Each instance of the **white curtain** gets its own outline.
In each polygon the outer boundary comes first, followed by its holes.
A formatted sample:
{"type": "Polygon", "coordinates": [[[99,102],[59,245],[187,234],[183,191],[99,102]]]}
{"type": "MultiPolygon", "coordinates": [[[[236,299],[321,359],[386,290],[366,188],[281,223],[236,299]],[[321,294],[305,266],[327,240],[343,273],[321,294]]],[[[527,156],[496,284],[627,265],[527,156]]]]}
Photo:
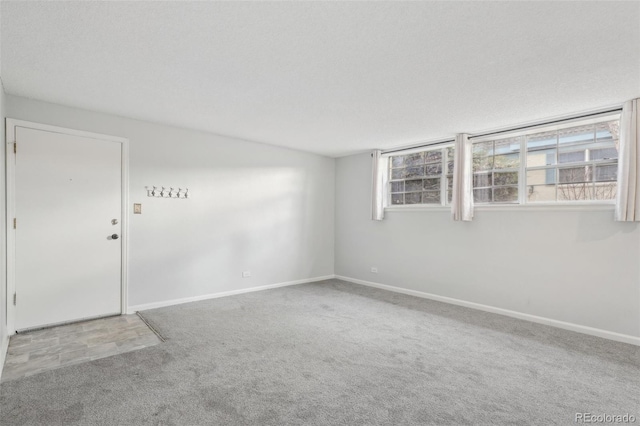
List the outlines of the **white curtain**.
{"type": "Polygon", "coordinates": [[[453,190],[452,197],[452,213],[454,221],[471,221],[473,218],[473,200],[472,177],[472,147],[467,134],[457,134],[455,143],[454,156],[453,190]]]}
{"type": "Polygon", "coordinates": [[[635,99],[629,101],[624,104],[620,122],[618,164],[617,191],[615,215],[615,220],[620,221],[640,221],[640,151],[639,147],[640,141],[640,120],[639,99],[635,99]]]}
{"type": "Polygon", "coordinates": [[[388,179],[387,180],[388,170],[388,157],[381,157],[382,151],[380,150],[374,150],[372,154],[372,220],[377,220],[379,221],[384,219],[384,207],[386,203],[387,193],[388,192],[386,187],[388,179]]]}

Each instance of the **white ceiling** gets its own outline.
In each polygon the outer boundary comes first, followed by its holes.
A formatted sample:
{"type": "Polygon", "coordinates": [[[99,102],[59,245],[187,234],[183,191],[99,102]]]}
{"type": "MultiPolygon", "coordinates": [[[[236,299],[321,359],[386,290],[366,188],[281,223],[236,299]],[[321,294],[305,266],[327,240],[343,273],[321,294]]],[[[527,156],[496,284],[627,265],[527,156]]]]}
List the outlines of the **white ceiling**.
{"type": "Polygon", "coordinates": [[[1,76],[7,93],[71,106],[217,133],[336,157],[373,148],[389,148],[448,137],[458,132],[475,133],[619,104],[640,94],[640,2],[153,2],[2,2],[1,76]]]}

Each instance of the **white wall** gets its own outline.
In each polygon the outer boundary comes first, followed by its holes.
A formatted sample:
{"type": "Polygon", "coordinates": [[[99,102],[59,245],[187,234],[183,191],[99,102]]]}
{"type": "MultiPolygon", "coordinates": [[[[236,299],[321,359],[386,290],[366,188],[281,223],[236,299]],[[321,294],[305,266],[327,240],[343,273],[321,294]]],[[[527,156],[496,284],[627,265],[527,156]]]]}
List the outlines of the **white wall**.
{"type": "Polygon", "coordinates": [[[388,211],[383,222],[370,221],[371,189],[371,162],[369,153],[340,158],[336,161],[336,275],[359,279],[462,300],[632,336],[640,336],[640,225],[633,223],[618,223],[613,221],[613,208],[590,210],[556,210],[534,211],[523,209],[477,211],[472,223],[454,222],[448,210],[430,211],[388,211]],[[375,265],[379,271],[376,275],[369,271],[375,265]]]}
{"type": "Polygon", "coordinates": [[[5,243],[6,239],[5,235],[6,231],[5,226],[6,220],[5,216],[6,212],[5,203],[6,190],[5,181],[5,95],[1,77],[0,78],[0,154],[0,377],[8,345],[6,301],[7,292],[5,243]]]}
{"type": "Polygon", "coordinates": [[[330,275],[334,269],[334,159],[216,135],[60,106],[13,96],[7,96],[6,117],[129,138],[130,148],[129,263],[129,307],[330,275]],[[191,198],[185,200],[147,198],[146,185],[188,187],[191,198]],[[132,215],[132,203],[142,203],[142,215],[132,215]],[[243,270],[252,270],[252,278],[242,278],[243,270]]]}
{"type": "Polygon", "coordinates": [[[8,345],[6,300],[7,294],[6,267],[6,224],[6,217],[5,198],[6,194],[5,177],[5,96],[0,78],[0,139],[1,143],[0,152],[0,374],[1,369],[4,364],[4,359],[8,345]]]}

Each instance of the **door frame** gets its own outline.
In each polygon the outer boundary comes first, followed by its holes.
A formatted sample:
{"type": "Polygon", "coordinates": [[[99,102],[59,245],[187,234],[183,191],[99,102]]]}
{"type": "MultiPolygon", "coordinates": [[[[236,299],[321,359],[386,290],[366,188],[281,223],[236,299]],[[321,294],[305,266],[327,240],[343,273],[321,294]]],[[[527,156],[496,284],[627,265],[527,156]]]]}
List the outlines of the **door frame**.
{"type": "Polygon", "coordinates": [[[8,335],[16,334],[15,321],[16,312],[13,303],[13,295],[16,291],[15,272],[15,231],[13,227],[13,220],[15,216],[16,193],[15,182],[15,159],[13,146],[16,141],[16,128],[20,127],[68,135],[113,142],[121,144],[121,232],[122,236],[121,241],[121,315],[127,314],[128,294],[128,236],[129,232],[127,208],[128,204],[128,175],[129,153],[129,140],[125,138],[60,127],[10,118],[6,118],[6,237],[7,293],[6,297],[7,329],[8,335]]]}

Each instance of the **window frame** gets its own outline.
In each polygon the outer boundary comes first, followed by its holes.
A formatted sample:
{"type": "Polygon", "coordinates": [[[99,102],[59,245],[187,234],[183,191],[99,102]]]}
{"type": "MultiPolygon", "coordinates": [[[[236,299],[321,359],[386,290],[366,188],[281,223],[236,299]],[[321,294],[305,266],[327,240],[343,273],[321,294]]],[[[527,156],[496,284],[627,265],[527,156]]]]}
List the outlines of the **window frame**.
{"type": "MultiPolygon", "coordinates": [[[[482,211],[491,211],[520,210],[527,211],[550,210],[610,210],[615,204],[615,198],[604,200],[558,200],[556,194],[556,201],[527,201],[527,136],[538,133],[557,131],[564,129],[586,125],[592,125],[609,121],[620,120],[622,109],[616,109],[592,113],[587,117],[583,116],[556,120],[552,122],[543,123],[520,127],[516,129],[496,130],[489,133],[469,137],[468,143],[472,145],[476,143],[521,137],[520,148],[520,165],[518,169],[518,201],[482,203],[475,204],[474,209],[482,211]]],[[[404,155],[419,152],[455,147],[455,140],[440,140],[422,144],[412,148],[391,150],[387,152],[382,152],[381,157],[388,161],[388,165],[384,183],[386,192],[385,210],[442,210],[450,210],[451,206],[447,199],[447,189],[446,156],[443,154],[443,172],[440,185],[441,191],[441,202],[437,204],[392,204],[391,191],[391,170],[390,157],[404,155]]],[[[597,160],[587,160],[583,162],[571,163],[564,163],[566,167],[577,166],[611,165],[616,164],[619,168],[619,159],[615,163],[597,160]]],[[[556,172],[556,188],[559,182],[558,170],[563,166],[558,163],[547,167],[539,166],[530,169],[550,169],[556,172]]]]}
{"type": "MultiPolygon", "coordinates": [[[[519,205],[520,201],[522,174],[522,148],[525,137],[523,136],[514,136],[509,133],[496,137],[489,136],[468,141],[472,147],[471,151],[472,155],[472,164],[471,177],[472,181],[471,188],[472,193],[471,196],[474,197],[473,192],[477,189],[492,189],[492,199],[494,194],[493,190],[497,187],[518,187],[518,198],[514,201],[493,202],[495,201],[476,203],[474,199],[474,206],[508,205],[519,205]],[[520,139],[519,144],[520,147],[518,152],[520,165],[517,167],[501,169],[495,169],[495,165],[491,170],[477,172],[480,174],[490,174],[492,177],[492,184],[488,186],[483,186],[476,188],[473,184],[474,175],[477,173],[473,171],[473,146],[477,144],[492,142],[495,150],[495,143],[510,139],[520,139]],[[494,176],[493,176],[495,172],[500,173],[512,173],[514,172],[518,174],[518,185],[495,185],[494,176]]],[[[493,156],[495,159],[495,152],[493,156]]]]}
{"type": "MultiPolygon", "coordinates": [[[[495,208],[531,206],[545,207],[566,206],[615,205],[615,199],[597,200],[558,200],[556,194],[556,201],[527,201],[527,137],[534,134],[548,132],[555,132],[574,127],[593,125],[604,122],[619,120],[622,112],[617,111],[595,115],[591,117],[562,120],[552,124],[532,126],[520,130],[497,132],[476,137],[471,136],[469,142],[472,146],[478,143],[502,140],[506,139],[521,138],[519,151],[520,161],[518,180],[518,196],[517,201],[503,202],[474,203],[474,206],[488,209],[495,208]]],[[[553,165],[531,167],[529,170],[554,170],[556,174],[555,178],[556,191],[559,184],[559,169],[584,166],[593,166],[595,174],[595,164],[606,165],[618,164],[617,158],[615,162],[603,160],[586,160],[582,162],[566,163],[557,163],[553,165]]],[[[474,188],[472,184],[472,192],[474,188]]]]}
{"type": "MultiPolygon", "coordinates": [[[[380,158],[384,158],[387,162],[387,167],[386,180],[384,184],[386,192],[386,201],[385,210],[416,210],[429,209],[427,210],[450,209],[451,204],[448,201],[448,191],[447,178],[449,175],[447,172],[447,149],[455,147],[455,141],[436,142],[418,147],[382,153],[380,158]],[[407,181],[412,179],[392,179],[392,157],[403,156],[416,153],[434,151],[442,151],[440,164],[442,168],[439,176],[440,182],[440,203],[434,203],[393,204],[391,187],[393,182],[407,181]]],[[[422,176],[414,179],[426,179],[431,178],[428,176],[422,176]]],[[[452,178],[453,180],[453,173],[451,173],[452,178]]],[[[455,155],[453,160],[455,163],[455,155]]],[[[402,194],[406,194],[405,190],[402,194]]]]}

